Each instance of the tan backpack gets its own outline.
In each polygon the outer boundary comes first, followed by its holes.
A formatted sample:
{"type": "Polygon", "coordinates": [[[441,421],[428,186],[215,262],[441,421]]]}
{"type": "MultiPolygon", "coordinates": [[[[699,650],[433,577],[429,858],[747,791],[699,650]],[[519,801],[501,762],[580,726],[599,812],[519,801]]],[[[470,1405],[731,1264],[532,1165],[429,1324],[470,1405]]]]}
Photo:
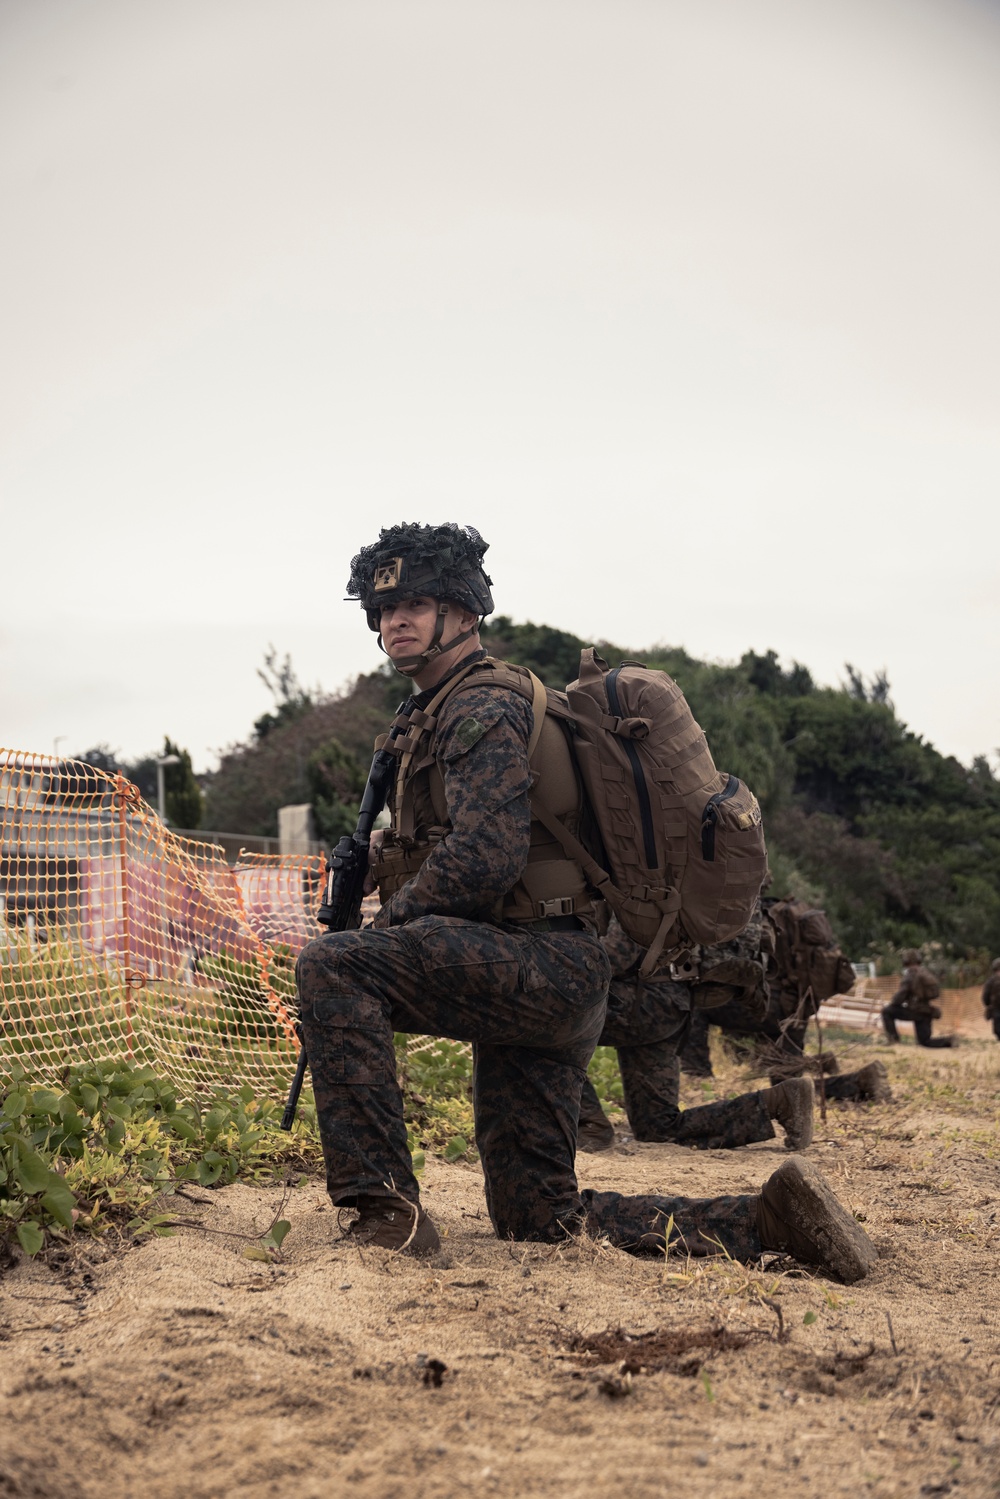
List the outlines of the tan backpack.
{"type": "Polygon", "coordinates": [[[716,770],[707,742],[679,687],[666,673],[627,661],[612,670],[592,647],[581,652],[580,674],[561,694],[534,680],[536,720],[545,709],[569,724],[575,757],[605,853],[600,862],[552,815],[537,795],[532,797],[532,813],[582,866],[591,884],[605,898],[628,936],[648,951],[640,972],[648,975],[662,957],[675,955],[697,944],[712,945],[737,937],[750,920],[768,869],[760,811],[757,800],[739,778],[716,770]]]}
{"type": "Polygon", "coordinates": [[[775,965],[777,982],[782,988],[796,988],[800,1001],[808,996],[812,1001],[811,1013],[819,1004],[836,995],[848,992],[854,985],[856,977],[849,961],[838,946],[834,932],[824,912],[795,899],[764,901],[765,913],[775,932],[775,965]]]}

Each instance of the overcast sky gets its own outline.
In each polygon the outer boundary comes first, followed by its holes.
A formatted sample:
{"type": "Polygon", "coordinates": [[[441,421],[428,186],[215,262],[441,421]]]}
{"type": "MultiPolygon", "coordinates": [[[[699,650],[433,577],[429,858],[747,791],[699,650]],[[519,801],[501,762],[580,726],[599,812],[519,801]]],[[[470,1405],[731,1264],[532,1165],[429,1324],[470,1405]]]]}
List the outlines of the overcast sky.
{"type": "Polygon", "coordinates": [[[474,523],[486,536],[498,610],[639,648],[661,640],[717,660],[771,647],[834,684],[848,659],[867,674],[886,668],[898,710],[912,728],[963,759],[1000,745],[1000,5],[971,0],[0,0],[0,674],[0,744],[63,754],[103,741],[131,756],[171,734],[205,767],[269,704],[255,671],[269,642],[290,653],[303,680],[333,688],[379,660],[359,609],[342,601],[352,552],[397,519],[474,523]]]}

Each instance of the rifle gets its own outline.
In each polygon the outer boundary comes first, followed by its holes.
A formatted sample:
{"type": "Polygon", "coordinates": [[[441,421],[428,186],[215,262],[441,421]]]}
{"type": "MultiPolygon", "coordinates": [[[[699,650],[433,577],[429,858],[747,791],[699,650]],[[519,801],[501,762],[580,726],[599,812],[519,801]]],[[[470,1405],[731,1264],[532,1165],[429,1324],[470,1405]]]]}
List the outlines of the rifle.
{"type": "MultiPolygon", "coordinates": [[[[360,912],[364,894],[363,886],[369,865],[369,850],[374,822],[384,808],[396,771],[396,756],[384,747],[375,753],[360,807],[355,833],[341,837],[328,860],[325,898],[317,914],[317,920],[331,931],[356,930],[360,925],[360,912]]],[[[301,1023],[294,1027],[300,1043],[298,1063],[281,1121],[281,1130],[292,1129],[308,1062],[301,1023]]]]}

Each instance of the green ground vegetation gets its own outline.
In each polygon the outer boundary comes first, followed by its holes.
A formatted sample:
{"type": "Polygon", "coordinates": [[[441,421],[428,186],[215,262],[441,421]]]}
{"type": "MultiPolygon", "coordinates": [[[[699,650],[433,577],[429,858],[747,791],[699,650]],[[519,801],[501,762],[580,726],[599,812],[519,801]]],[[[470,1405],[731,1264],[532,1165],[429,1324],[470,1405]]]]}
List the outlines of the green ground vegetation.
{"type": "Polygon", "coordinates": [[[47,1243],[67,1241],[76,1231],[96,1235],[170,1232],[169,1200],[187,1184],[208,1188],[242,1179],[268,1180],[291,1168],[317,1168],[319,1160],[314,1114],[306,1102],[291,1133],[279,1131],[280,1106],[276,1100],[255,1098],[253,1087],[210,1091],[200,1100],[180,1101],[175,1088],[150,1068],[111,1061],[69,1067],[57,1087],[34,1086],[30,1074],[18,1063],[7,1064],[0,1090],[0,1263],[17,1244],[28,1256],[38,1253],[47,1243]]]}
{"type": "MultiPolygon", "coordinates": [[[[288,1179],[290,1173],[319,1173],[321,1154],[312,1093],[305,1088],[291,1133],[278,1127],[284,1102],[277,1088],[264,1095],[252,1084],[210,1088],[190,1097],[152,1067],[118,1060],[90,1061],[64,1068],[55,1084],[37,1081],[29,1060],[0,1053],[0,1268],[18,1246],[28,1256],[79,1233],[120,1238],[172,1232],[172,1219],[182,1206],[174,1200],[187,1187],[212,1188],[240,1180],[263,1181],[288,1179]]],[[[397,1036],[396,1045],[410,1143],[418,1176],[428,1151],[451,1161],[474,1159],[470,1051],[459,1043],[397,1036]]],[[[275,1244],[256,1246],[267,1257],[275,1244]]]]}

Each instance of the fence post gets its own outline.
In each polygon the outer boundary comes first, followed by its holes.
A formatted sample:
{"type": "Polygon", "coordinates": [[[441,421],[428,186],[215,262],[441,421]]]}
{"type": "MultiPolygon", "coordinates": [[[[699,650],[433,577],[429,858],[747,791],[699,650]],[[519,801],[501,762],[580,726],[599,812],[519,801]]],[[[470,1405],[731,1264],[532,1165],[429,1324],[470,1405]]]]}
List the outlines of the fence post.
{"type": "Polygon", "coordinates": [[[116,774],[116,796],[118,812],[119,855],[122,911],[122,928],[124,944],[124,962],[125,1004],[127,1051],[130,1061],[133,1053],[132,1004],[131,941],[129,915],[127,864],[127,851],[126,780],[120,769],[116,774]]]}

